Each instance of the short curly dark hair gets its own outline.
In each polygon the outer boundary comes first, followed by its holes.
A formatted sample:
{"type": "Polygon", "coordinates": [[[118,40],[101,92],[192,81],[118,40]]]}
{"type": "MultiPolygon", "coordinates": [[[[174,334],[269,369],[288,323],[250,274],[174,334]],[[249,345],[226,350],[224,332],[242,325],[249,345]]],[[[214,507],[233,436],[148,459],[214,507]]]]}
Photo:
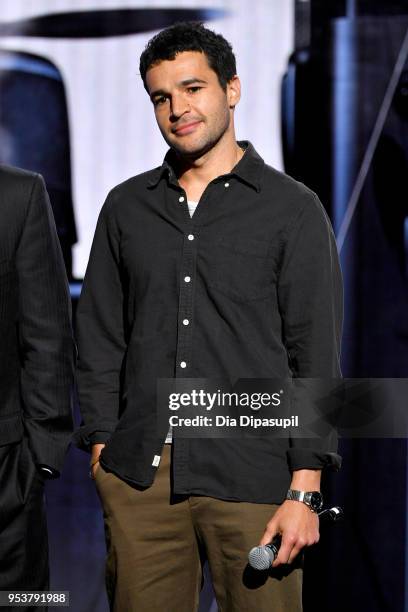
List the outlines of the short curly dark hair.
{"type": "Polygon", "coordinates": [[[150,39],[141,55],[139,69],[144,86],[147,92],[146,73],[150,67],[164,60],[174,60],[177,53],[187,51],[197,51],[205,54],[210,68],[216,73],[222,89],[226,92],[226,86],[236,73],[236,60],[230,43],[222,36],[205,27],[202,22],[190,21],[176,23],[160,32],[150,39]]]}

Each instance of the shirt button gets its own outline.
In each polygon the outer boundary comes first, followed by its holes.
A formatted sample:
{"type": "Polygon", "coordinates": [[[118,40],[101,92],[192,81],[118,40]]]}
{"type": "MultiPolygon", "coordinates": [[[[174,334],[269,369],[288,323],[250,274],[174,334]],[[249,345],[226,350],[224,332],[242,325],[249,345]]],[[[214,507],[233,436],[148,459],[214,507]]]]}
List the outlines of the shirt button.
{"type": "Polygon", "coordinates": [[[191,281],[191,277],[189,276],[185,276],[184,279],[185,282],[188,283],[191,281]]]}
{"type": "Polygon", "coordinates": [[[180,196],[179,198],[179,202],[184,202],[185,199],[184,196],[180,196]]]}
{"type": "Polygon", "coordinates": [[[227,182],[223,185],[227,188],[228,188],[230,184],[228,183],[230,182],[227,182]]]}
{"type": "Polygon", "coordinates": [[[189,326],[189,321],[188,319],[184,319],[183,321],[183,325],[187,326],[188,324],[189,326]]]}
{"type": "Polygon", "coordinates": [[[190,234],[188,236],[188,240],[190,241],[194,240],[194,235],[190,234]]]}
{"type": "Polygon", "coordinates": [[[180,367],[182,368],[186,368],[187,365],[185,361],[181,361],[183,362],[180,362],[180,367]]]}

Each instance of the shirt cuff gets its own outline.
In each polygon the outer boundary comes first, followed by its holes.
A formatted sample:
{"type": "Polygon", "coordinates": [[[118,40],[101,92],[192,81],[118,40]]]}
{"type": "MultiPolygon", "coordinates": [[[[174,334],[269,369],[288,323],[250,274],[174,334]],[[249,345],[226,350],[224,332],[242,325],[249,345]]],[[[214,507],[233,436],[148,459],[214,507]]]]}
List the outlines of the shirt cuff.
{"type": "Polygon", "coordinates": [[[290,471],[305,469],[323,469],[327,468],[337,472],[340,469],[342,461],[341,456],[336,453],[316,450],[308,448],[295,447],[287,450],[287,460],[290,471]]]}
{"type": "Polygon", "coordinates": [[[98,424],[101,429],[97,429],[94,425],[83,425],[76,430],[73,435],[73,443],[79,448],[88,452],[91,452],[91,448],[93,444],[105,444],[110,439],[115,428],[115,424],[108,423],[98,424]]]}
{"type": "Polygon", "coordinates": [[[89,437],[91,447],[94,444],[105,444],[110,438],[112,434],[107,432],[96,432],[89,437]]]}

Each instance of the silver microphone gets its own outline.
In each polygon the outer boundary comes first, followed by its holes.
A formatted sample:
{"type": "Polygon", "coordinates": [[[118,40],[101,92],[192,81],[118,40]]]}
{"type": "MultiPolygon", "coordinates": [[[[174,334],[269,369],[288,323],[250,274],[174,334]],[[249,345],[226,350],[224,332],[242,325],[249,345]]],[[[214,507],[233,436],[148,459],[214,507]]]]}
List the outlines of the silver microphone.
{"type": "Polygon", "coordinates": [[[278,554],[279,549],[280,541],[275,539],[270,543],[263,546],[259,546],[252,548],[248,555],[249,565],[254,569],[261,570],[265,570],[269,569],[276,558],[278,554]]]}

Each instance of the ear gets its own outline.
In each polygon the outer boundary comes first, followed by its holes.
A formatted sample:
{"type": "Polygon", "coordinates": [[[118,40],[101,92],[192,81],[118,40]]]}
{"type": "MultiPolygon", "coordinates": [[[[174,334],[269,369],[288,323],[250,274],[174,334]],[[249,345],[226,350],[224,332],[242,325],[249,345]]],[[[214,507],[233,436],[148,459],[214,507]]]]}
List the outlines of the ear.
{"type": "Polygon", "coordinates": [[[241,93],[241,86],[239,77],[235,74],[227,84],[227,91],[226,91],[228,103],[230,108],[233,109],[238,103],[240,99],[241,93]]]}

